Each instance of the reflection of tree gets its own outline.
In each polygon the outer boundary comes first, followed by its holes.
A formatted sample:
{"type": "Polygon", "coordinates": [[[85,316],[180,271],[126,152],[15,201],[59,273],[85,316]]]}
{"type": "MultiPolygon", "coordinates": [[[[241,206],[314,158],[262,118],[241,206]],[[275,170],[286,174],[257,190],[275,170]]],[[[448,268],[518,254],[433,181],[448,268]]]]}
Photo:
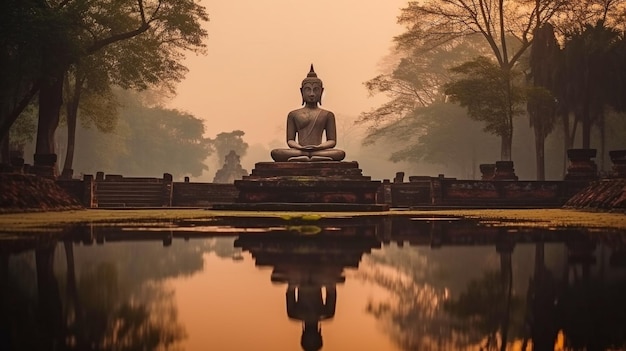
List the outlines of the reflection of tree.
{"type": "Polygon", "coordinates": [[[626,281],[623,268],[615,271],[613,277],[605,271],[606,267],[601,267],[594,273],[592,267],[597,264],[596,249],[596,243],[588,241],[568,242],[568,265],[565,279],[567,283],[559,297],[560,326],[564,333],[566,346],[573,350],[622,350],[626,348],[626,299],[626,281]]]}
{"type": "Polygon", "coordinates": [[[26,350],[33,350],[40,349],[37,323],[35,312],[37,304],[36,279],[36,270],[32,256],[23,254],[12,256],[0,254],[5,257],[7,266],[7,271],[2,283],[0,283],[0,294],[2,298],[0,301],[0,349],[11,349],[9,345],[21,345],[26,350]]]}
{"type": "Polygon", "coordinates": [[[399,278],[393,278],[373,277],[380,285],[393,293],[397,299],[376,303],[370,302],[367,307],[368,312],[372,313],[378,320],[387,321],[385,327],[391,335],[392,339],[402,348],[407,350],[436,348],[435,346],[452,340],[454,336],[450,327],[451,321],[441,308],[441,304],[447,297],[447,291],[425,284],[419,284],[399,278]]]}
{"type": "MultiPolygon", "coordinates": [[[[558,283],[552,273],[545,264],[545,247],[544,243],[535,243],[535,250],[534,272],[529,281],[527,296],[527,309],[526,322],[528,326],[532,343],[534,349],[547,350],[554,347],[559,329],[558,311],[556,301],[558,301],[558,293],[557,288],[558,283]]],[[[526,350],[528,341],[526,337],[522,345],[522,350],[526,350]]]]}
{"type": "Polygon", "coordinates": [[[445,287],[432,285],[430,282],[434,276],[438,274],[437,265],[431,262],[415,248],[411,249],[392,247],[386,247],[383,254],[374,254],[368,257],[368,261],[375,265],[364,270],[359,277],[375,283],[393,294],[393,298],[380,301],[369,301],[367,308],[368,312],[374,315],[383,325],[394,341],[403,349],[412,350],[416,349],[423,350],[434,349],[448,342],[454,338],[450,317],[442,311],[442,304],[448,297],[448,291],[445,287]]]}
{"type": "Polygon", "coordinates": [[[189,274],[202,268],[202,256],[206,248],[184,244],[170,252],[158,242],[152,246],[160,248],[143,250],[137,255],[137,245],[111,244],[85,250],[69,242],[64,243],[65,256],[55,254],[57,243],[51,242],[39,247],[32,253],[17,256],[0,255],[0,287],[2,287],[0,311],[0,349],[33,350],[55,349],[78,350],[143,350],[174,349],[186,335],[178,320],[173,291],[166,288],[165,275],[189,274]],[[168,263],[175,266],[158,272],[150,271],[150,265],[155,270],[168,263]],[[141,259],[148,262],[138,267],[131,266],[141,259]]]}
{"type": "Polygon", "coordinates": [[[57,278],[54,273],[53,265],[56,243],[51,244],[47,244],[35,250],[37,281],[37,293],[38,299],[37,314],[39,324],[38,327],[41,339],[44,344],[51,345],[56,345],[63,342],[63,335],[65,331],[62,314],[62,306],[57,278]]]}
{"type": "Polygon", "coordinates": [[[495,244],[500,260],[500,271],[485,272],[482,279],[471,281],[468,285],[465,292],[461,293],[458,299],[448,301],[445,307],[457,320],[454,328],[463,334],[469,344],[483,343],[481,348],[487,350],[506,350],[509,341],[514,339],[522,334],[523,317],[522,300],[513,294],[513,279],[512,254],[515,243],[504,240],[495,244]]]}
{"type": "MultiPolygon", "coordinates": [[[[182,327],[177,320],[176,308],[173,303],[173,292],[165,290],[163,283],[138,280],[131,284],[127,284],[130,280],[121,278],[116,263],[102,262],[83,269],[77,279],[68,275],[68,282],[75,281],[77,295],[68,294],[67,306],[81,306],[74,309],[72,315],[68,313],[67,321],[69,329],[68,340],[75,349],[153,350],[170,347],[183,339],[185,335],[182,327]]],[[[68,266],[68,273],[74,272],[68,266]]]]}
{"type": "Polygon", "coordinates": [[[370,256],[370,260],[375,264],[373,272],[360,272],[364,277],[392,293],[392,298],[381,302],[371,302],[367,310],[385,325],[394,341],[404,349],[453,349],[474,348],[481,344],[488,344],[489,348],[498,347],[505,348],[508,343],[493,341],[512,340],[520,335],[523,317],[520,298],[515,296],[513,288],[512,244],[497,245],[498,256],[493,255],[493,248],[488,247],[467,249],[451,248],[444,250],[433,250],[414,247],[403,248],[387,247],[381,253],[370,256]],[[500,257],[499,267],[495,265],[495,257],[500,257]],[[490,270],[482,273],[486,263],[490,270]]]}
{"type": "Polygon", "coordinates": [[[507,284],[503,284],[501,271],[486,272],[481,279],[472,281],[458,299],[453,299],[445,303],[445,309],[453,316],[457,318],[453,328],[464,336],[464,341],[469,345],[483,342],[483,349],[488,350],[498,348],[498,340],[502,350],[507,346],[505,336],[508,330],[521,332],[521,320],[507,320],[508,315],[519,316],[521,313],[510,313],[521,311],[522,303],[521,299],[514,296],[508,297],[509,292],[507,284]]]}
{"type": "Polygon", "coordinates": [[[120,305],[112,314],[112,319],[108,327],[103,343],[105,349],[128,350],[145,350],[170,349],[185,337],[184,329],[177,321],[177,311],[173,301],[173,291],[168,291],[160,284],[145,284],[140,291],[132,295],[130,299],[120,305]]]}

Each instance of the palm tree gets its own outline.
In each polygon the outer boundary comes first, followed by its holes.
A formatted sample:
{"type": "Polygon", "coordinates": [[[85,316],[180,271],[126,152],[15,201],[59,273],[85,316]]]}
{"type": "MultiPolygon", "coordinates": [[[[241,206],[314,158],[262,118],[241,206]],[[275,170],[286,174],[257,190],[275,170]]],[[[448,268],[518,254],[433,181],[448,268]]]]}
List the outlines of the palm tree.
{"type": "Polygon", "coordinates": [[[530,52],[530,66],[531,72],[530,77],[532,85],[528,92],[527,99],[527,109],[530,120],[530,126],[534,129],[535,139],[536,165],[536,174],[537,180],[545,180],[545,164],[544,143],[546,138],[553,130],[556,120],[556,100],[553,93],[555,86],[557,66],[560,49],[554,34],[554,29],[551,24],[547,23],[535,30],[533,43],[530,52]]]}
{"type": "Polygon", "coordinates": [[[612,28],[606,27],[604,21],[598,21],[595,26],[586,25],[581,32],[577,31],[571,34],[567,40],[563,50],[562,71],[560,75],[562,88],[560,98],[565,105],[563,114],[564,126],[569,127],[569,112],[573,113],[575,118],[571,133],[569,129],[564,130],[570,139],[568,147],[572,148],[577,125],[580,121],[582,128],[582,148],[590,148],[591,142],[591,129],[594,123],[600,124],[604,116],[605,107],[609,100],[609,91],[614,79],[610,73],[612,51],[619,38],[619,32],[612,28]]]}

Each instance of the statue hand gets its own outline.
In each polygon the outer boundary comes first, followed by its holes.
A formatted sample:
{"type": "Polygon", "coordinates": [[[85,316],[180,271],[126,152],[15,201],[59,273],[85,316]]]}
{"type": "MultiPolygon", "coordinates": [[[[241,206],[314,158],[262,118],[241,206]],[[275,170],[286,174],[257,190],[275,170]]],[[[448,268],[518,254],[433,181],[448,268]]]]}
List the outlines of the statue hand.
{"type": "Polygon", "coordinates": [[[329,148],[329,146],[322,144],[318,145],[308,145],[303,148],[308,151],[315,151],[324,150],[329,148]]]}

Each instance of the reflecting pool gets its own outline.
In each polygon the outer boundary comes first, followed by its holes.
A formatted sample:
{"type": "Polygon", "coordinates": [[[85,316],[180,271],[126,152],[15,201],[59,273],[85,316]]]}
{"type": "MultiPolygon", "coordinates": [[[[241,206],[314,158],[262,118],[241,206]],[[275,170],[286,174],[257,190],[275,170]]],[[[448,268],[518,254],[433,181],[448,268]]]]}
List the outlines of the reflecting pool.
{"type": "Polygon", "coordinates": [[[426,218],[399,216],[366,217],[353,218],[222,218],[166,222],[83,225],[50,229],[51,233],[0,233],[0,350],[553,350],[626,350],[626,235],[623,231],[570,228],[540,228],[448,218],[426,218]]]}

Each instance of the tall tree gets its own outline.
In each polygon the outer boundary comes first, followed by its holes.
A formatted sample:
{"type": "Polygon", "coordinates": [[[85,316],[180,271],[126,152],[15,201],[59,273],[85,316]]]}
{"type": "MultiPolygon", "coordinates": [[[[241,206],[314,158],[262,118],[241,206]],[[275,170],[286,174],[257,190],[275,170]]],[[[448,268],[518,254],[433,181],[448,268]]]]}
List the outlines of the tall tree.
{"type": "Polygon", "coordinates": [[[482,158],[497,158],[497,138],[483,137],[480,123],[467,118],[467,113],[464,108],[452,103],[447,103],[439,101],[424,107],[417,108],[411,113],[393,123],[389,123],[364,139],[364,144],[367,145],[382,141],[397,149],[391,153],[390,160],[394,162],[406,161],[414,164],[425,163],[445,166],[450,175],[466,178],[476,179],[475,173],[482,158]]]}
{"type": "MultiPolygon", "coordinates": [[[[104,170],[110,172],[133,176],[159,176],[166,172],[178,177],[186,175],[199,176],[209,168],[203,162],[212,153],[211,140],[203,136],[204,130],[203,121],[191,115],[175,110],[165,109],[161,107],[148,107],[136,99],[128,97],[120,102],[118,126],[113,134],[107,136],[98,131],[79,129],[78,139],[84,146],[76,150],[76,169],[83,173],[93,173],[104,170]]],[[[126,91],[126,95],[137,96],[126,91]]]]}
{"type": "Polygon", "coordinates": [[[2,149],[0,161],[8,162],[9,147],[8,132],[10,127],[27,107],[39,89],[38,78],[41,72],[39,58],[41,54],[40,42],[48,40],[48,36],[54,23],[50,21],[46,21],[36,0],[7,0],[0,2],[0,135],[2,149]]]}
{"type": "Polygon", "coordinates": [[[503,140],[501,154],[502,160],[511,160],[513,128],[512,119],[515,113],[515,103],[510,79],[512,70],[523,54],[531,46],[533,30],[553,17],[567,1],[563,0],[538,0],[534,1],[522,0],[477,1],[467,0],[432,0],[420,2],[412,1],[402,11],[398,21],[409,29],[395,39],[400,47],[417,48],[423,52],[446,45],[465,37],[478,34],[489,47],[491,56],[497,64],[498,69],[502,71],[501,76],[507,84],[502,85],[503,95],[507,104],[505,125],[501,126],[503,140]]]}
{"type": "MultiPolygon", "coordinates": [[[[625,29],[626,0],[583,0],[569,2],[566,6],[566,11],[562,12],[555,20],[555,28],[564,44],[563,57],[559,67],[557,90],[558,106],[558,119],[560,120],[563,132],[563,145],[564,153],[569,149],[574,147],[576,136],[586,133],[577,133],[579,125],[586,124],[581,129],[587,129],[591,134],[591,127],[596,123],[600,128],[601,135],[605,135],[605,125],[604,112],[597,114],[597,120],[593,115],[587,115],[592,119],[583,123],[583,105],[589,105],[583,101],[589,98],[581,87],[585,84],[581,78],[582,67],[576,66],[585,66],[585,57],[588,53],[583,52],[585,46],[597,46],[594,51],[598,52],[597,47],[601,45],[602,37],[598,26],[600,22],[605,29],[616,30],[623,33],[625,29]],[[589,28],[595,28],[596,32],[600,37],[593,39],[589,28]],[[590,41],[601,40],[593,45],[590,41]],[[586,39],[582,40],[583,32],[586,39]]],[[[610,85],[616,84],[616,78],[621,79],[622,75],[619,68],[620,64],[614,65],[614,70],[607,75],[612,79],[610,85]]],[[[607,97],[621,95],[619,85],[610,88],[607,97]]],[[[594,69],[603,71],[611,70],[604,61],[603,66],[594,69]]],[[[589,133],[589,146],[581,146],[585,148],[591,147],[591,137],[589,133]]],[[[604,137],[601,137],[601,145],[605,144],[604,137]]],[[[596,90],[591,90],[591,95],[596,94],[596,90]]],[[[586,145],[584,139],[580,145],[586,145]]],[[[604,157],[604,152],[599,156],[604,157]]],[[[614,60],[620,59],[614,56],[614,60]]],[[[620,96],[619,100],[623,100],[620,96]]]]}
{"type": "Polygon", "coordinates": [[[378,94],[386,94],[390,100],[378,108],[362,113],[356,123],[367,123],[370,127],[369,136],[375,137],[379,130],[396,121],[414,112],[414,110],[445,99],[440,87],[450,79],[449,68],[462,63],[484,52],[485,46],[480,42],[475,34],[449,44],[424,51],[423,48],[397,47],[387,59],[397,61],[390,73],[380,75],[364,83],[371,95],[378,94]]]}
{"type": "Polygon", "coordinates": [[[164,88],[168,93],[174,93],[175,89],[173,83],[178,82],[183,78],[188,69],[180,63],[181,53],[177,50],[181,40],[163,33],[155,33],[150,30],[144,35],[138,36],[133,39],[114,43],[92,55],[84,57],[78,62],[70,67],[66,80],[65,90],[72,90],[64,95],[68,132],[67,151],[63,168],[63,174],[72,175],[73,157],[77,117],[80,109],[82,122],[87,123],[93,121],[100,131],[110,132],[114,126],[116,117],[114,95],[110,86],[115,85],[128,89],[142,90],[152,87],[164,88]],[[144,57],[151,57],[147,61],[144,57]],[[88,100],[83,103],[84,97],[88,100]]]}
{"type": "Polygon", "coordinates": [[[611,83],[617,77],[611,76],[612,51],[619,38],[619,32],[611,28],[607,28],[604,22],[600,21],[593,25],[586,25],[584,30],[574,32],[567,38],[563,51],[563,59],[561,80],[563,99],[565,103],[563,117],[568,127],[569,113],[573,113],[575,117],[572,129],[568,131],[570,138],[569,148],[573,147],[573,141],[578,121],[582,126],[582,148],[591,148],[591,129],[594,123],[600,122],[604,115],[605,106],[609,103],[611,83]]]}
{"type": "Polygon", "coordinates": [[[66,75],[64,89],[64,114],[67,126],[67,135],[66,152],[62,174],[67,177],[72,177],[77,123],[79,116],[79,107],[82,114],[81,122],[86,125],[95,125],[98,130],[106,133],[114,130],[117,119],[117,104],[107,77],[107,68],[101,60],[93,60],[95,55],[82,60],[81,64],[71,66],[66,75]]]}
{"type": "MultiPolygon", "coordinates": [[[[35,8],[48,26],[45,41],[38,37],[37,55],[35,59],[41,62],[39,74],[32,79],[32,86],[39,88],[39,118],[36,149],[36,154],[54,154],[53,136],[58,125],[61,106],[64,77],[71,65],[78,62],[81,58],[95,53],[113,44],[142,35],[152,35],[160,38],[159,42],[169,46],[171,50],[201,50],[204,46],[202,39],[207,35],[200,22],[208,20],[204,7],[191,0],[178,1],[170,0],[130,0],[93,2],[84,0],[66,1],[55,1],[33,0],[28,2],[29,6],[21,15],[34,13],[35,8]]],[[[10,111],[0,119],[0,135],[5,135],[12,122],[10,111]]],[[[151,61],[153,57],[142,57],[146,61],[151,61]]],[[[22,93],[21,98],[28,96],[22,93]]]]}
{"type": "Polygon", "coordinates": [[[533,43],[530,52],[529,64],[531,70],[529,79],[531,86],[527,93],[527,110],[531,126],[534,132],[535,138],[536,180],[545,180],[545,140],[552,131],[556,122],[556,98],[554,92],[556,88],[556,79],[560,54],[560,49],[554,33],[554,29],[551,24],[547,23],[535,30],[533,43]]]}
{"type": "Polygon", "coordinates": [[[523,93],[519,84],[514,84],[514,75],[520,75],[512,70],[503,70],[489,58],[480,56],[473,60],[452,68],[452,72],[460,75],[446,85],[445,92],[451,97],[452,101],[457,102],[462,106],[467,108],[468,114],[471,118],[485,123],[485,131],[501,137],[501,158],[506,160],[510,155],[512,144],[513,117],[521,113],[520,105],[524,98],[523,93]]]}

